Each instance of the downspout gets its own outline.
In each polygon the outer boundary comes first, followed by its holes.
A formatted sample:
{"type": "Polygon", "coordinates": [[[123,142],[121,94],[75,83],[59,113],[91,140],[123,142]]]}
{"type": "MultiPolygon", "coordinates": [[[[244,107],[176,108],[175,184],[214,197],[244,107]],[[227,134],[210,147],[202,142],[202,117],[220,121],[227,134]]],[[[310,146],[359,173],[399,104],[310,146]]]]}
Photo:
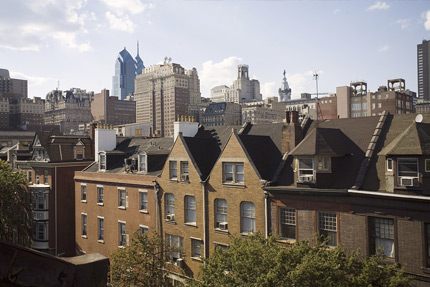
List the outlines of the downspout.
{"type": "Polygon", "coordinates": [[[159,186],[157,182],[155,181],[153,181],[154,186],[155,200],[155,208],[156,232],[159,236],[159,222],[158,205],[159,201],[158,198],[159,186]]]}
{"type": "Polygon", "coordinates": [[[269,219],[268,212],[268,195],[266,191],[264,193],[264,197],[265,213],[265,237],[267,240],[269,233],[269,226],[268,217],[269,219]]]}
{"type": "MultiPolygon", "coordinates": [[[[206,192],[205,187],[209,177],[205,180],[200,182],[202,185],[202,194],[203,202],[202,206],[203,206],[202,210],[203,214],[203,242],[204,250],[203,255],[206,260],[207,256],[207,247],[208,247],[206,243],[207,241],[207,228],[206,205],[206,192]]],[[[203,263],[206,264],[206,262],[203,263]]]]}

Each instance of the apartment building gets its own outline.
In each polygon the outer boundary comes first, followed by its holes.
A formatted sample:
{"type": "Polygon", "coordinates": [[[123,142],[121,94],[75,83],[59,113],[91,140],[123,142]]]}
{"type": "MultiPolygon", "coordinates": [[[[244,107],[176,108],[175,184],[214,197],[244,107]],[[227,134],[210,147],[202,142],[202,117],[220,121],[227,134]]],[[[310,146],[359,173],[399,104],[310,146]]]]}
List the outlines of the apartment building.
{"type": "Polygon", "coordinates": [[[206,107],[204,112],[202,115],[202,119],[201,123],[206,127],[223,126],[240,125],[242,121],[241,120],[241,105],[236,103],[226,102],[221,102],[219,103],[211,103],[206,107]]]}
{"type": "Polygon", "coordinates": [[[127,97],[121,100],[115,96],[109,96],[109,90],[104,89],[99,93],[94,94],[94,99],[91,105],[91,113],[94,120],[101,123],[105,124],[116,125],[121,125],[128,124],[136,122],[136,103],[131,97],[127,97]]]}
{"type": "Polygon", "coordinates": [[[282,122],[285,116],[286,106],[285,102],[278,102],[278,97],[269,97],[261,101],[251,102],[242,104],[242,123],[251,122],[252,124],[273,123],[278,122],[282,122]]]}

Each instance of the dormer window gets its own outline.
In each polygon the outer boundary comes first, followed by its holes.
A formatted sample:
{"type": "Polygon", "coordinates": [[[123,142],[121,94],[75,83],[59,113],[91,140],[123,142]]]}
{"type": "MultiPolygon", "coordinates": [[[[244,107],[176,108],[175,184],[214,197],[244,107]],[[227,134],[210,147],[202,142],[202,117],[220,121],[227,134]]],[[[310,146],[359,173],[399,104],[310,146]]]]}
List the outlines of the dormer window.
{"type": "Polygon", "coordinates": [[[141,172],[147,172],[147,154],[143,152],[144,153],[140,153],[138,158],[138,162],[139,168],[138,170],[141,172]]]}
{"type": "Polygon", "coordinates": [[[314,182],[314,161],[312,157],[301,157],[303,158],[298,158],[298,181],[301,182],[314,182]]]}
{"type": "Polygon", "coordinates": [[[330,157],[326,156],[317,156],[317,167],[319,172],[330,172],[330,157]]]}
{"type": "Polygon", "coordinates": [[[398,178],[398,182],[400,186],[418,186],[418,180],[419,176],[418,169],[418,159],[416,158],[398,158],[397,161],[398,178]]]}
{"type": "Polygon", "coordinates": [[[99,170],[101,171],[105,171],[106,169],[106,154],[104,152],[100,152],[102,153],[99,153],[99,170]]]}
{"type": "Polygon", "coordinates": [[[83,160],[85,157],[85,146],[77,144],[76,146],[75,144],[74,151],[74,156],[75,160],[83,160]]]}

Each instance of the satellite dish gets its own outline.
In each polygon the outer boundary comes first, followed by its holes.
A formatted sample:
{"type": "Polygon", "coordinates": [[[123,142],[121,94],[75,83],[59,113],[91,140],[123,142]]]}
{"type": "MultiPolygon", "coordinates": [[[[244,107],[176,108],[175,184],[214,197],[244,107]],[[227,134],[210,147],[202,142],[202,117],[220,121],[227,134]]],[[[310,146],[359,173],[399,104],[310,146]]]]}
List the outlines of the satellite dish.
{"type": "Polygon", "coordinates": [[[423,119],[423,115],[422,114],[418,114],[415,119],[416,124],[417,123],[421,123],[423,119]]]}

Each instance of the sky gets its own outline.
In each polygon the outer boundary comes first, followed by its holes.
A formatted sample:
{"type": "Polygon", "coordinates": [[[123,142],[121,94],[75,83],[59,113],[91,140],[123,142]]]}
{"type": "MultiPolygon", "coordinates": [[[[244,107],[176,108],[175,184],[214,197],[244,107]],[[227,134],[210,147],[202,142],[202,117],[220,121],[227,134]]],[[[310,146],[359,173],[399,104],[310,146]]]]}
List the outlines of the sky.
{"type": "Polygon", "coordinates": [[[251,78],[259,80],[263,98],[277,96],[284,70],[294,98],[300,98],[301,93],[316,93],[316,83],[312,74],[318,73],[318,93],[335,93],[338,86],[346,86],[355,81],[367,81],[369,91],[374,91],[391,79],[402,78],[406,80],[406,88],[417,92],[417,45],[425,39],[430,39],[430,1],[419,0],[375,1],[354,0],[288,1],[190,1],[98,0],[0,0],[0,68],[9,70],[11,77],[28,80],[29,97],[43,97],[57,87],[62,90],[79,88],[98,93],[105,88],[111,90],[115,61],[120,52],[125,46],[132,56],[136,56],[138,40],[140,47],[140,55],[146,67],[162,63],[166,56],[187,69],[196,68],[201,82],[201,95],[210,98],[210,89],[218,85],[231,85],[237,76],[237,64],[248,64],[251,78]]]}

